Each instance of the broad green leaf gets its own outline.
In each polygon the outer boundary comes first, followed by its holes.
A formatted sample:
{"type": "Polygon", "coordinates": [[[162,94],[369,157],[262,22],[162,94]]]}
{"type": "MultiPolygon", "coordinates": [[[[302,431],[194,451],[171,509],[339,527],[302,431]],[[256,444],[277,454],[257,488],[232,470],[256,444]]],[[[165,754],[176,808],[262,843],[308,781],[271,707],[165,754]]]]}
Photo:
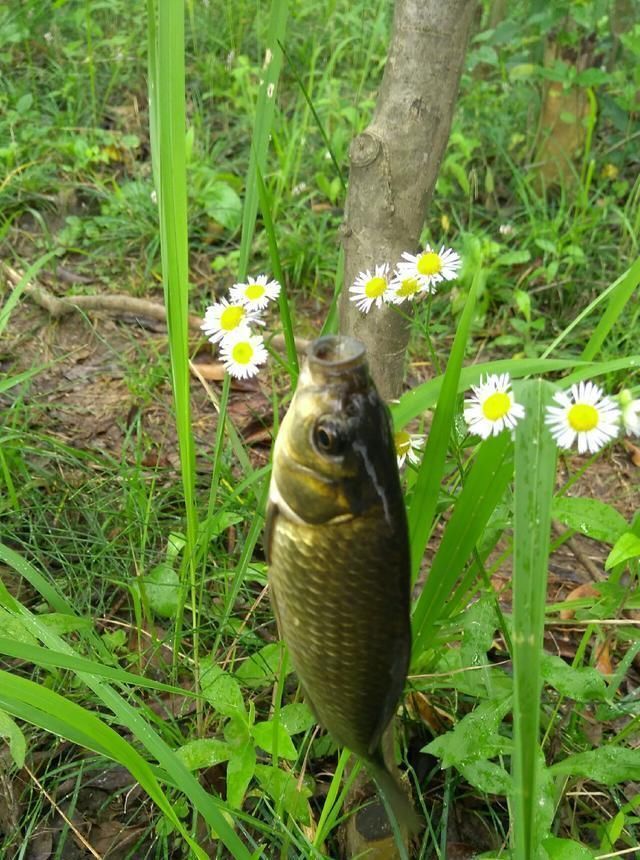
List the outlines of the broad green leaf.
{"type": "Polygon", "coordinates": [[[551,766],[550,771],[553,775],[581,776],[608,786],[629,780],[634,781],[640,780],[640,749],[609,745],[571,756],[551,766]]]}
{"type": "Polygon", "coordinates": [[[509,739],[498,734],[498,728],[511,707],[511,697],[500,700],[491,700],[480,704],[457,724],[454,729],[436,738],[422,749],[423,751],[440,757],[442,768],[453,766],[459,767],[478,760],[490,758],[510,747],[509,739]]]}
{"type": "Polygon", "coordinates": [[[295,746],[285,728],[282,724],[273,720],[269,720],[257,723],[251,728],[251,733],[256,744],[263,750],[272,755],[276,754],[280,757],[291,760],[295,760],[298,755],[295,746]]]}
{"type": "Polygon", "coordinates": [[[93,619],[65,613],[47,613],[38,616],[39,620],[50,630],[60,635],[62,635],[83,630],[88,630],[93,628],[93,619]]]}
{"type": "Polygon", "coordinates": [[[256,766],[256,752],[253,744],[249,743],[233,751],[234,752],[227,765],[227,801],[232,808],[237,809],[241,808],[247,789],[254,775],[256,766]]]}
{"type": "Polygon", "coordinates": [[[608,570],[620,564],[640,556],[640,537],[631,532],[626,532],[619,536],[606,561],[604,570],[608,570]]]}
{"type": "Polygon", "coordinates": [[[527,262],[531,259],[531,255],[529,251],[525,249],[517,250],[506,252],[498,256],[494,262],[494,266],[509,266],[521,264],[527,262]]]}
{"type": "Polygon", "coordinates": [[[246,708],[241,689],[236,679],[227,673],[209,659],[203,663],[200,681],[202,694],[218,713],[227,717],[246,717],[246,708]]]}
{"type": "Polygon", "coordinates": [[[8,714],[4,710],[0,710],[0,738],[4,738],[8,743],[11,756],[15,764],[18,768],[22,768],[24,765],[26,749],[26,742],[24,734],[20,728],[8,714]]]}
{"type": "Polygon", "coordinates": [[[277,807],[281,807],[297,821],[307,825],[310,821],[309,805],[307,798],[310,792],[298,789],[298,781],[293,774],[266,765],[257,765],[255,769],[257,779],[264,790],[274,801],[277,807]]]}
{"type": "Polygon", "coordinates": [[[291,736],[306,731],[314,726],[316,721],[308,706],[304,702],[287,704],[280,709],[279,716],[280,722],[291,736]]]}
{"type": "Polygon", "coordinates": [[[229,759],[233,753],[229,744],[215,738],[203,738],[190,741],[176,750],[176,754],[183,762],[187,768],[191,771],[213,766],[229,759]]]}
{"type": "Polygon", "coordinates": [[[594,854],[584,846],[572,840],[559,838],[553,836],[543,840],[542,845],[550,860],[593,860],[594,854]]]}
{"type": "Polygon", "coordinates": [[[450,648],[445,650],[435,665],[430,664],[428,676],[413,682],[418,689],[426,690],[443,689],[454,689],[466,695],[484,699],[489,693],[488,686],[490,685],[491,696],[502,698],[512,695],[513,685],[511,677],[498,666],[491,666],[482,671],[462,659],[461,648],[450,648]]]}
{"type": "Polygon", "coordinates": [[[179,576],[169,564],[159,564],[147,575],[141,580],[141,586],[144,590],[150,607],[156,615],[166,618],[174,618],[178,610],[181,586],[179,576]]]}
{"type": "Polygon", "coordinates": [[[3,609],[0,609],[0,636],[5,639],[29,645],[37,645],[37,639],[28,630],[21,619],[3,609]]]}
{"type": "Polygon", "coordinates": [[[205,210],[209,217],[230,231],[235,231],[240,225],[242,217],[242,203],[237,193],[230,185],[223,181],[218,181],[209,185],[203,193],[205,210]]]}
{"type": "Polygon", "coordinates": [[[545,653],[541,659],[541,671],[543,680],[563,695],[580,702],[603,701],[607,699],[607,686],[602,676],[595,668],[589,667],[574,668],[559,657],[545,653]]]}
{"type": "Polygon", "coordinates": [[[540,769],[539,734],[541,678],[540,658],[542,650],[551,523],[551,505],[555,481],[557,453],[555,443],[545,425],[545,412],[552,393],[551,385],[541,380],[533,380],[514,385],[515,399],[525,407],[526,418],[517,424],[515,446],[515,491],[512,655],[514,668],[514,754],[512,758],[512,770],[514,786],[513,823],[515,855],[522,860],[537,860],[539,835],[539,775],[540,769]]]}
{"type": "Polygon", "coordinates": [[[628,527],[625,518],[612,506],[599,500],[586,498],[561,496],[553,499],[552,508],[552,517],[570,528],[596,540],[613,544],[628,527]]]}
{"type": "Polygon", "coordinates": [[[287,675],[291,670],[290,662],[281,642],[275,642],[267,645],[252,654],[240,665],[235,673],[235,677],[248,687],[259,687],[273,684],[283,664],[287,675]]]}
{"type": "Polygon", "coordinates": [[[501,766],[489,760],[480,760],[463,765],[458,768],[468,782],[482,792],[489,794],[494,794],[506,796],[512,792],[512,782],[510,774],[501,766]]]}

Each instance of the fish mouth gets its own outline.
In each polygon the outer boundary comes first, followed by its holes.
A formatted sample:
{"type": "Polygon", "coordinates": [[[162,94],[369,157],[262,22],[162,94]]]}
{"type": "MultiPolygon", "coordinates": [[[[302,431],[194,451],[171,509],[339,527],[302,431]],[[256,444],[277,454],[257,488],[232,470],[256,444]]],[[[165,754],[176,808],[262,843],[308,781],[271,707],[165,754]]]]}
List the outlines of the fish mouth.
{"type": "Polygon", "coordinates": [[[308,361],[312,374],[317,373],[321,376],[333,376],[342,375],[350,371],[366,368],[366,352],[364,344],[355,338],[349,336],[327,335],[313,340],[308,349],[308,361]]]}

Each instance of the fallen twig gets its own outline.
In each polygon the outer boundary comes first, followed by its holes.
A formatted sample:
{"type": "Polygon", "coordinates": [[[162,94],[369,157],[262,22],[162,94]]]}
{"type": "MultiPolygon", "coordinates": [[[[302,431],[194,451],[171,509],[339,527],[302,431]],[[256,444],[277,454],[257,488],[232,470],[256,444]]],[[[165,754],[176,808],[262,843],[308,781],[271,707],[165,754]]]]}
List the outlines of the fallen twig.
{"type": "MultiPolygon", "coordinates": [[[[36,304],[44,309],[54,318],[59,318],[75,311],[101,311],[113,315],[128,315],[145,317],[166,323],[167,315],[165,306],[153,301],[120,294],[109,294],[71,295],[61,299],[42,286],[33,283],[24,286],[24,293],[36,304]]],[[[22,275],[6,263],[0,263],[8,281],[14,288],[21,281],[22,275]]],[[[187,319],[191,330],[200,332],[203,319],[191,313],[187,319]]],[[[275,335],[271,341],[271,345],[280,352],[286,348],[283,335],[275,335]]],[[[300,354],[306,351],[309,341],[301,338],[295,338],[296,349],[300,354]]]]}

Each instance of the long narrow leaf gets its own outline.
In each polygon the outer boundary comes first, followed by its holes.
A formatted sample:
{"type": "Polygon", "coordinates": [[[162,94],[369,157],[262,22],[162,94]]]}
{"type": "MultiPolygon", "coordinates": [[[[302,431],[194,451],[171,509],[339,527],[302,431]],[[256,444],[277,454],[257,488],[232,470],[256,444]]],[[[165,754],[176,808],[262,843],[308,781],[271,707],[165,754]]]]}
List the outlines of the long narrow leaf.
{"type": "Polygon", "coordinates": [[[413,632],[413,653],[415,658],[427,647],[433,628],[465,567],[476,544],[482,534],[493,511],[502,498],[513,474],[512,444],[508,432],[482,442],[474,463],[465,480],[463,489],[455,505],[436,554],[425,586],[415,605],[412,618],[413,632]]]}
{"type": "Polygon", "coordinates": [[[254,231],[259,199],[257,175],[265,175],[266,161],[275,107],[275,95],[283,60],[281,45],[285,40],[288,11],[288,0],[272,0],[271,10],[261,85],[258,96],[247,177],[243,216],[241,242],[239,257],[239,278],[242,279],[246,276],[254,231]]]}
{"type": "MultiPolygon", "coordinates": [[[[481,375],[509,373],[512,379],[520,379],[525,377],[575,369],[565,380],[567,384],[624,369],[633,369],[640,366],[640,354],[601,362],[582,361],[579,356],[557,359],[505,359],[468,366],[462,369],[459,380],[458,391],[463,391],[478,381],[481,375]]],[[[439,376],[413,388],[402,395],[399,403],[390,405],[395,429],[401,429],[411,420],[432,407],[438,400],[443,383],[444,377],[439,376]]]]}
{"type": "MultiPolygon", "coordinates": [[[[120,724],[126,727],[158,762],[175,784],[189,799],[204,819],[217,833],[234,857],[240,860],[249,860],[250,855],[223,815],[221,809],[227,807],[217,798],[208,794],[182,762],[138,711],[131,705],[109,684],[92,673],[74,670],[81,681],[86,684],[113,713],[120,724]]],[[[47,647],[58,652],[76,656],[73,648],[62,638],[48,629],[38,618],[30,613],[21,603],[16,608],[25,627],[47,647]]],[[[27,574],[28,581],[45,583],[43,579],[25,559],[16,558],[22,562],[17,566],[12,565],[17,555],[0,544],[0,557],[6,560],[18,573],[27,574]]],[[[46,592],[53,597],[54,606],[67,607],[66,602],[52,585],[47,585],[46,592]]],[[[73,610],[69,606],[67,611],[73,614],[73,610]]]]}
{"type": "Polygon", "coordinates": [[[471,324],[473,317],[480,278],[479,273],[474,280],[461,316],[449,359],[440,390],[437,407],[429,437],[418,473],[409,514],[409,529],[411,545],[411,556],[412,578],[416,578],[433,523],[454,417],[461,370],[471,324]]]}
{"type": "Polygon", "coordinates": [[[640,258],[638,258],[628,270],[611,286],[606,309],[583,351],[582,358],[588,360],[593,359],[600,349],[607,336],[619,318],[627,303],[640,282],[640,258]]]}
{"type": "Polygon", "coordinates": [[[599,295],[582,311],[573,318],[571,322],[554,340],[546,349],[542,355],[542,359],[553,353],[560,343],[595,310],[599,307],[608,299],[608,307],[583,352],[582,358],[593,358],[617,319],[622,309],[621,303],[626,301],[640,281],[640,258],[637,259],[631,268],[599,295]]]}
{"type": "Polygon", "coordinates": [[[545,407],[551,398],[551,385],[539,379],[520,383],[515,389],[517,399],[526,409],[526,419],[518,424],[516,433],[513,602],[514,725],[514,754],[513,759],[515,856],[527,860],[537,859],[536,827],[539,744],[538,739],[540,712],[541,662],[551,521],[551,509],[556,469],[556,445],[544,423],[545,407]]]}
{"type": "Polygon", "coordinates": [[[206,860],[207,856],[188,834],[169,800],[160,787],[150,766],[131,745],[96,715],[49,689],[28,679],[15,676],[0,669],[0,702],[3,708],[15,716],[26,717],[19,704],[31,709],[29,720],[41,728],[68,738],[73,741],[111,758],[125,766],[158,807],[179,831],[199,858],[206,860]]]}

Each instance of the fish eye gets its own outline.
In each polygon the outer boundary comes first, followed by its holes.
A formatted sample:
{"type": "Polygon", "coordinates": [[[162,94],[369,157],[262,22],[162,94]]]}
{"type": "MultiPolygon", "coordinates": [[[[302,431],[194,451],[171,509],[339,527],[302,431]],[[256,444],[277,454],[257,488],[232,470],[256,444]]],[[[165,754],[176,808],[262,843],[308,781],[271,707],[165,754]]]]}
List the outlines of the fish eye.
{"type": "Polygon", "coordinates": [[[345,451],[347,439],[343,427],[335,419],[329,418],[320,418],[316,424],[313,431],[313,439],[314,445],[320,454],[331,456],[339,456],[345,451]]]}

